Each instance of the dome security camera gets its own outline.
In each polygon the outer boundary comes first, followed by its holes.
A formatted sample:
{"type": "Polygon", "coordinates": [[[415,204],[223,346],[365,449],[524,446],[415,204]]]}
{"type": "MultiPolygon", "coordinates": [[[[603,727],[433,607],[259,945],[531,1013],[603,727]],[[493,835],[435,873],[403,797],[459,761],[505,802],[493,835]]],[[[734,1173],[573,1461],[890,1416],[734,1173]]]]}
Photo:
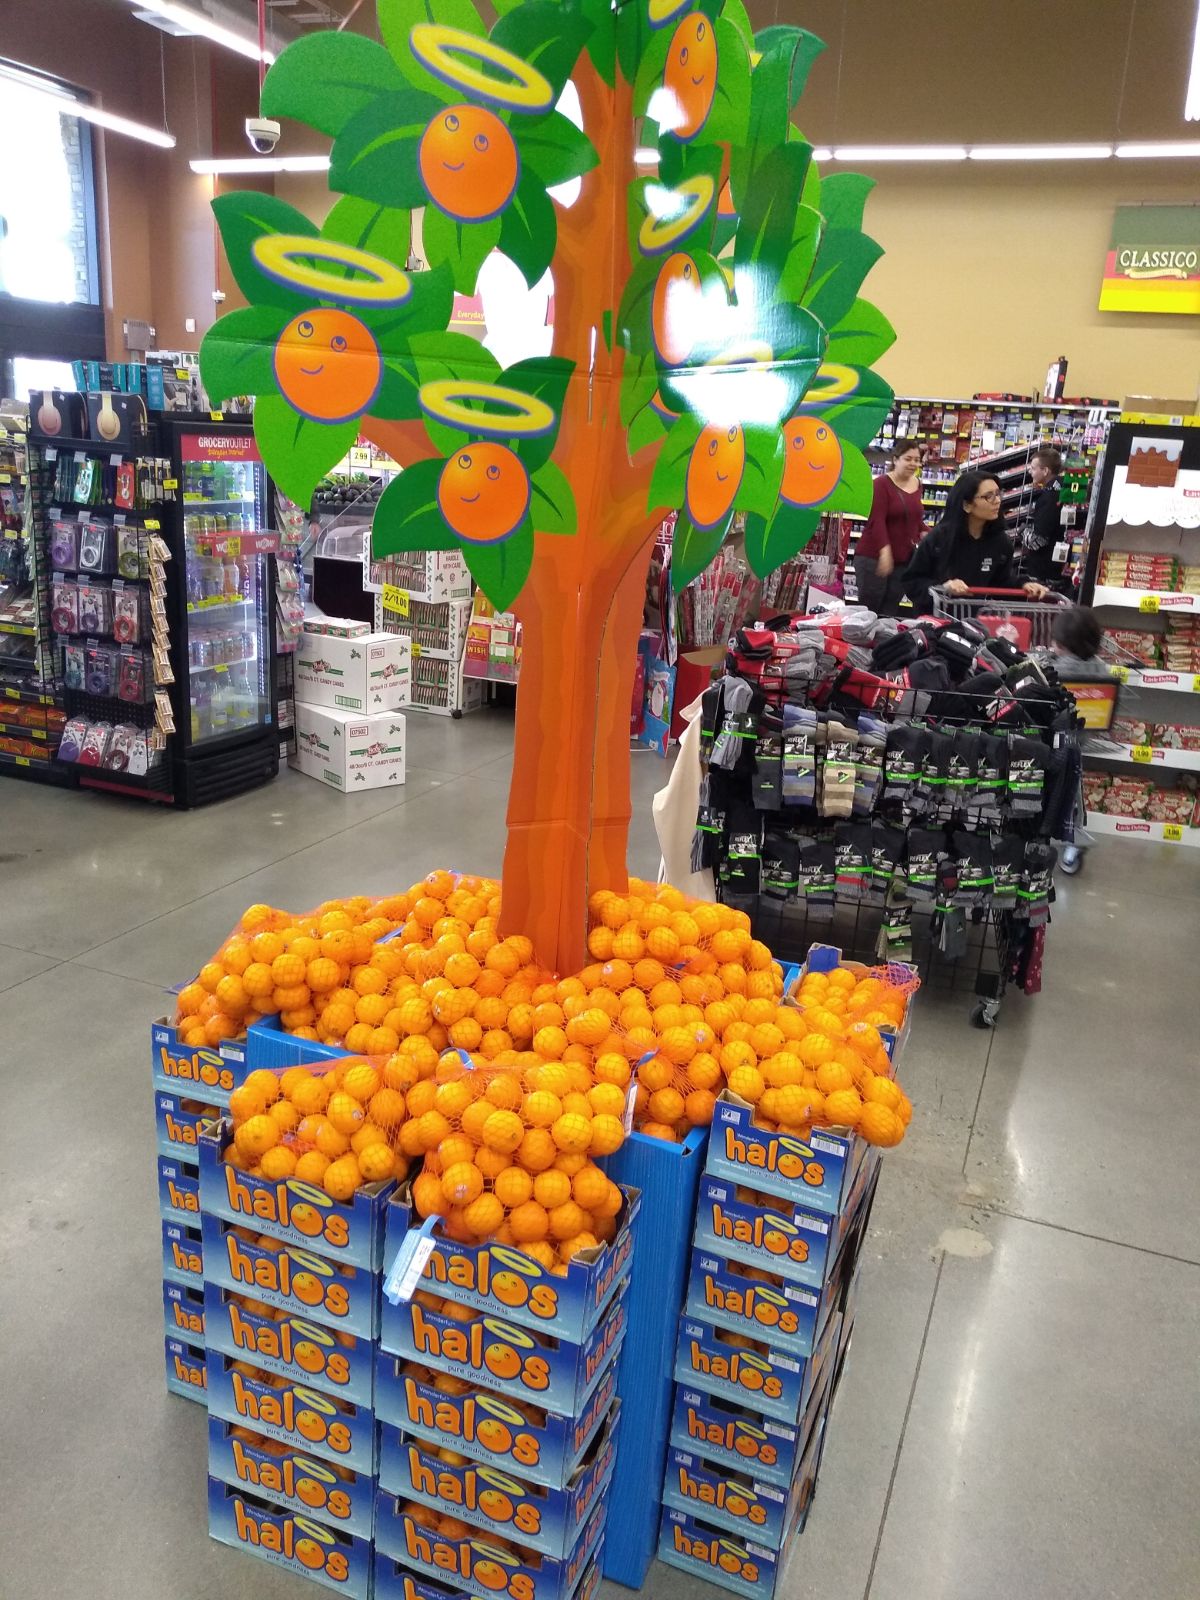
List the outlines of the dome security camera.
{"type": "Polygon", "coordinates": [[[268,155],[274,151],[281,134],[281,126],[279,122],[263,118],[247,118],[245,124],[245,130],[248,140],[255,152],[261,155],[268,155]]]}

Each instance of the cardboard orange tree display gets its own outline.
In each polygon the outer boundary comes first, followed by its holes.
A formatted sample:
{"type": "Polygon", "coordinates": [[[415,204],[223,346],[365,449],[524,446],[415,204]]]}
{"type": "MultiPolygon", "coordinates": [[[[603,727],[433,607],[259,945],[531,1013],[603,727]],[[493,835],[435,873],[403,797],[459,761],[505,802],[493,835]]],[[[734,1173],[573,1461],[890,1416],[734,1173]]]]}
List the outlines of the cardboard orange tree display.
{"type": "Polygon", "coordinates": [[[820,42],[794,26],[753,32],[741,0],[500,1],[490,34],[469,0],[377,0],[382,45],[349,33],[313,33],[287,48],[265,79],[262,112],[304,121],[332,138],[330,187],[341,195],[320,230],[287,204],[256,194],[228,194],[214,203],[232,271],[251,305],[222,317],[203,342],[202,375],[212,397],[253,393],[257,442],[278,484],[301,504],[361,430],[406,467],[378,502],[373,552],[460,549],[485,595],[521,618],[524,644],[503,880],[502,930],[530,934],[544,963],[566,973],[584,964],[588,892],[623,887],[630,806],[628,715],[649,548],[664,511],[679,508],[672,567],[677,587],[704,569],[741,511],[750,565],[763,576],[805,546],[822,511],[868,509],[872,479],[863,454],[892,396],[870,366],[894,338],[886,319],[858,293],[880,250],[861,230],[869,180],[846,173],[821,178],[792,116],[820,42]],[[553,353],[503,369],[477,340],[448,330],[454,291],[470,294],[490,252],[507,255],[531,288],[550,270],[554,291],[553,353]],[[417,208],[428,271],[406,271],[417,208]]]}

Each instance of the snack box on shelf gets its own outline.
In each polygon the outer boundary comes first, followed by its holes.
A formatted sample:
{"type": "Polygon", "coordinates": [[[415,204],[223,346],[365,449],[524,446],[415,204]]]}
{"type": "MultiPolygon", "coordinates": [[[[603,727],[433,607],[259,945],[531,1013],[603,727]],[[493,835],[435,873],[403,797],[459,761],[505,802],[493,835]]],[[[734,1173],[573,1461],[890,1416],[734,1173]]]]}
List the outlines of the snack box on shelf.
{"type": "Polygon", "coordinates": [[[304,1445],[284,1448],[266,1436],[210,1414],[208,1440],[208,1476],[254,1494],[306,1516],[313,1515],[339,1529],[369,1539],[372,1533],[376,1484],[374,1476],[320,1459],[304,1445]]]}
{"type": "MultiPolygon", "coordinates": [[[[466,1244],[445,1237],[437,1224],[431,1234],[432,1248],[424,1259],[418,1288],[521,1326],[537,1330],[574,1344],[583,1344],[629,1276],[633,1258],[634,1226],[640,1207],[640,1194],[628,1189],[613,1240],[576,1258],[557,1276],[515,1246],[496,1243],[466,1244]]],[[[400,1250],[413,1220],[407,1189],[400,1189],[386,1206],[385,1272],[400,1250]]]]}
{"type": "Polygon", "coordinates": [[[204,1127],[199,1144],[200,1193],[203,1212],[304,1250],[315,1250],[332,1261],[377,1271],[383,1255],[384,1213],[395,1184],[391,1180],[362,1186],[348,1203],[335,1201],[319,1186],[294,1177],[280,1181],[258,1178],[222,1159],[233,1140],[232,1124],[224,1120],[204,1127]]]}
{"type": "Polygon", "coordinates": [[[514,1402],[441,1374],[433,1376],[412,1364],[380,1352],[376,1359],[375,1408],[379,1422],[401,1429],[435,1445],[540,1485],[562,1489],[573,1479],[610,1412],[617,1387],[617,1364],[609,1364],[587,1401],[575,1415],[562,1415],[545,1409],[533,1396],[514,1402]]]}
{"type": "Polygon", "coordinates": [[[208,1492],[210,1537],[322,1584],[356,1600],[369,1600],[371,1584],[371,1541],[336,1528],[308,1514],[301,1515],[210,1476],[208,1492]]]}
{"type": "Polygon", "coordinates": [[[200,1206],[198,1164],[194,1161],[186,1161],[160,1154],[157,1161],[160,1215],[193,1226],[199,1226],[200,1206]]]}
{"type": "Polygon", "coordinates": [[[414,1298],[395,1305],[384,1295],[379,1342],[384,1350],[503,1394],[529,1400],[565,1416],[579,1413],[619,1350],[627,1328],[627,1278],[609,1302],[604,1315],[582,1343],[573,1343],[458,1304],[453,1317],[414,1298]]]}
{"type": "Polygon", "coordinates": [[[222,1354],[209,1345],[209,1403],[212,1414],[234,1424],[365,1474],[374,1474],[376,1455],[376,1425],[373,1410],[308,1386],[270,1374],[251,1376],[254,1364],[222,1354]]]}
{"type": "Polygon", "coordinates": [[[416,1518],[396,1496],[380,1490],[377,1498],[375,1528],[376,1551],[441,1580],[483,1600],[505,1596],[509,1600],[568,1600],[590,1567],[593,1553],[602,1538],[607,1506],[600,1500],[570,1554],[563,1561],[516,1548],[508,1543],[492,1543],[483,1535],[473,1538],[444,1533],[416,1518]]]}
{"type": "Polygon", "coordinates": [[[160,1156],[198,1165],[200,1132],[202,1126],[220,1115],[220,1107],[156,1088],[155,1095],[155,1115],[157,1151],[160,1156]]]}
{"type": "MultiPolygon", "coordinates": [[[[814,1128],[807,1140],[792,1135],[760,1129],[753,1124],[754,1108],[723,1089],[715,1107],[706,1163],[706,1174],[779,1198],[797,1208],[829,1217],[844,1211],[861,1177],[863,1166],[876,1160],[879,1152],[853,1133],[814,1128]]],[[[714,1241],[718,1253],[735,1254],[714,1241]]],[[[813,1277],[789,1274],[810,1283],[813,1277]]],[[[769,1259],[758,1263],[771,1268],[769,1259]]]]}
{"type": "Polygon", "coordinates": [[[448,1464],[429,1444],[385,1425],[380,1430],[379,1487],[403,1500],[417,1501],[444,1515],[448,1513],[482,1530],[484,1537],[498,1537],[559,1560],[566,1558],[586,1525],[593,1508],[607,1490],[615,1465],[615,1439],[621,1405],[616,1402],[570,1481],[563,1489],[528,1483],[492,1467],[469,1462],[464,1465],[448,1464]]]}
{"type": "Polygon", "coordinates": [[[163,1220],[162,1227],[163,1279],[186,1286],[202,1286],[204,1277],[204,1254],[201,1230],[173,1220],[163,1220]]]}
{"type": "Polygon", "coordinates": [[[257,1233],[255,1224],[231,1224],[207,1211],[202,1214],[203,1260],[207,1277],[222,1288],[244,1294],[290,1313],[362,1338],[373,1339],[377,1331],[379,1284],[377,1273],[257,1233]]]}
{"type": "Polygon", "coordinates": [[[203,1345],[206,1336],[204,1310],[203,1288],[164,1279],[163,1286],[164,1323],[166,1335],[203,1345]]]}
{"type": "Polygon", "coordinates": [[[793,1425],[802,1417],[837,1340],[842,1313],[835,1311],[828,1316],[819,1346],[809,1358],[795,1358],[770,1348],[752,1350],[731,1343],[711,1325],[683,1316],[676,1354],[675,1376],[678,1384],[753,1407],[762,1414],[793,1425]]]}
{"type": "Polygon", "coordinates": [[[305,1386],[316,1387],[358,1405],[370,1407],[373,1401],[373,1343],[368,1339],[332,1329],[293,1313],[274,1318],[265,1315],[252,1294],[243,1299],[209,1280],[205,1282],[203,1306],[209,1348],[305,1386]]]}
{"type": "MultiPolygon", "coordinates": [[[[432,1581],[409,1567],[407,1562],[384,1555],[377,1550],[374,1562],[374,1600],[467,1600],[463,1590],[432,1581]]],[[[595,1546],[589,1563],[577,1584],[571,1600],[594,1600],[601,1581],[604,1540],[602,1536],[595,1546]]]]}
{"type": "Polygon", "coordinates": [[[153,1083],[156,1089],[181,1098],[195,1098],[210,1106],[223,1107],[227,1105],[229,1093],[243,1082],[249,1071],[246,1046],[240,1042],[227,1041],[216,1047],[200,1047],[184,1045],[174,1024],[164,1018],[151,1024],[151,1044],[153,1083]]]}
{"type": "Polygon", "coordinates": [[[205,1404],[207,1399],[207,1354],[204,1345],[167,1334],[164,1340],[166,1384],[168,1391],[181,1397],[205,1404]]]}
{"type": "Polygon", "coordinates": [[[466,635],[471,615],[471,604],[468,598],[443,601],[430,601],[413,597],[405,610],[399,613],[386,603],[392,598],[385,592],[375,601],[375,625],[378,633],[387,632],[411,641],[419,652],[418,660],[426,657],[457,662],[463,654],[466,635]]]}
{"type": "Polygon", "coordinates": [[[685,1308],[686,1316],[709,1322],[715,1327],[764,1341],[774,1348],[796,1356],[810,1356],[818,1337],[819,1330],[838,1290],[835,1284],[827,1283],[821,1290],[784,1281],[767,1283],[736,1271],[733,1263],[702,1249],[693,1249],[685,1308]]]}

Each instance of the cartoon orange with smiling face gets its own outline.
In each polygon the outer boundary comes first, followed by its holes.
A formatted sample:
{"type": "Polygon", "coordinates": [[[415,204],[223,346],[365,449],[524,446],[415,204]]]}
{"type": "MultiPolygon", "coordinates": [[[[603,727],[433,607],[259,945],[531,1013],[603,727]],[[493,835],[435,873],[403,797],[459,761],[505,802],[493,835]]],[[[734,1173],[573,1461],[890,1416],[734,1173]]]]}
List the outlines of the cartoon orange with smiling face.
{"type": "Polygon", "coordinates": [[[843,462],[843,452],[839,439],[832,428],[816,418],[793,418],[784,426],[785,462],[781,498],[790,504],[803,507],[819,504],[829,496],[840,479],[843,462]]]}
{"type": "Polygon", "coordinates": [[[671,116],[662,118],[664,129],[683,142],[694,138],[708,118],[715,94],[718,65],[717,45],[711,21],[698,11],[684,19],[675,31],[670,43],[664,77],[664,87],[673,102],[671,116]]]}
{"type": "Polygon", "coordinates": [[[652,327],[655,346],[660,358],[671,365],[679,365],[687,360],[699,336],[703,296],[698,268],[692,257],[685,252],[676,252],[665,261],[656,282],[653,296],[652,327]]]}
{"type": "Polygon", "coordinates": [[[514,533],[526,515],[530,499],[530,484],[526,469],[512,450],[495,443],[473,443],[448,459],[439,478],[438,501],[443,518],[459,536],[469,542],[487,544],[502,542],[514,533]]]}
{"type": "Polygon", "coordinates": [[[742,479],[745,463],[745,444],[743,432],[737,425],[723,426],[709,425],[701,433],[691,453],[686,480],[686,509],[696,528],[707,529],[716,526],[729,512],[742,479]]]}
{"type": "Polygon", "coordinates": [[[379,389],[383,371],[378,345],[370,330],[356,317],[340,309],[318,308],[294,317],[281,332],[274,351],[274,371],[281,394],[301,415],[326,423],[343,422],[368,410],[379,389]]]}
{"type": "Polygon", "coordinates": [[[493,112],[461,103],[437,114],[425,130],[419,147],[419,169],[426,191],[439,208],[458,221],[477,222],[492,218],[505,208],[515,189],[521,169],[516,145],[507,127],[493,112]]]}

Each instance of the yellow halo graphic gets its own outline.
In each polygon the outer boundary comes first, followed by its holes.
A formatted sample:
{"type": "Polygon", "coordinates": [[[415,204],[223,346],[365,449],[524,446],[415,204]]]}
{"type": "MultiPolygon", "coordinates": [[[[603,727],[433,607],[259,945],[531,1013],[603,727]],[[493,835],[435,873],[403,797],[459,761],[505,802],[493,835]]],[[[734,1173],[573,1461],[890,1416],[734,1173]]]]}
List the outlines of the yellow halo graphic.
{"type": "Polygon", "coordinates": [[[638,244],[643,254],[652,256],[661,253],[690,234],[703,218],[713,201],[715,193],[714,179],[709,175],[700,173],[667,192],[676,197],[681,207],[659,216],[648,215],[639,229],[638,244]]]}
{"type": "Polygon", "coordinates": [[[818,369],[812,386],[805,395],[802,405],[806,407],[825,404],[834,399],[841,398],[853,393],[859,385],[860,375],[854,368],[840,363],[824,363],[818,369]]]}
{"type": "Polygon", "coordinates": [[[468,432],[486,437],[537,437],[555,426],[556,414],[544,401],[502,385],[454,380],[439,380],[421,385],[417,401],[424,413],[432,418],[468,432]],[[481,405],[507,408],[506,413],[473,409],[466,401],[478,401],[481,405]]]}
{"type": "Polygon", "coordinates": [[[665,25],[691,6],[693,0],[649,0],[648,17],[652,28],[656,29],[665,25]]]}
{"type": "Polygon", "coordinates": [[[545,77],[521,58],[484,38],[443,24],[421,23],[412,28],[408,41],[415,57],[440,81],[495,104],[527,113],[539,113],[550,109],[554,99],[552,87],[545,77]],[[451,51],[489,65],[510,76],[513,81],[506,83],[470,64],[453,58],[451,51]]]}
{"type": "Polygon", "coordinates": [[[346,243],[297,235],[277,234],[260,237],[252,244],[252,255],[259,268],[267,277],[288,287],[311,292],[321,298],[347,304],[381,306],[399,306],[410,298],[413,286],[410,278],[392,262],[346,243]],[[358,278],[349,278],[323,270],[314,262],[327,262],[359,274],[358,278]]]}

